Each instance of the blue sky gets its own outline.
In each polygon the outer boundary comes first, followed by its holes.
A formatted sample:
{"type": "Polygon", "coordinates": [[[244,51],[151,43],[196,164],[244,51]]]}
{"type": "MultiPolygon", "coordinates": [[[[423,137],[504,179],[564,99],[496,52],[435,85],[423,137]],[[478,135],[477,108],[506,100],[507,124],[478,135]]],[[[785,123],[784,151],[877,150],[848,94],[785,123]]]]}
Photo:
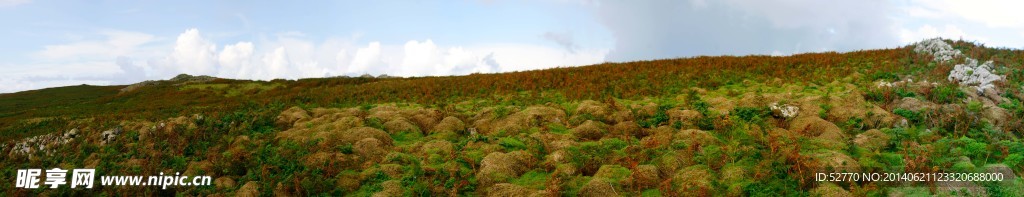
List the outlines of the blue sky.
{"type": "Polygon", "coordinates": [[[931,36],[980,41],[989,46],[1024,48],[1024,13],[1013,9],[1024,7],[1020,1],[989,1],[918,0],[884,1],[750,0],[614,1],[593,0],[517,1],[487,0],[446,1],[321,1],[304,2],[266,1],[88,1],[0,0],[0,23],[5,27],[0,36],[0,93],[81,84],[105,85],[128,84],[144,80],[165,79],[181,73],[245,79],[303,78],[344,75],[381,74],[404,76],[460,75],[478,72],[489,73],[602,63],[709,55],[788,54],[808,52],[835,51],[899,47],[931,36]]]}

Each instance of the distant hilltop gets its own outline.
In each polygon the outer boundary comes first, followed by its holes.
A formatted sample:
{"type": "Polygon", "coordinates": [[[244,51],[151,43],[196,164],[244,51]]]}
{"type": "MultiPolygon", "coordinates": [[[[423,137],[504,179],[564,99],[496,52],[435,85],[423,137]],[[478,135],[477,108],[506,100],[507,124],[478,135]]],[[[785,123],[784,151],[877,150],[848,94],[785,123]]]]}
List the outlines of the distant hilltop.
{"type": "Polygon", "coordinates": [[[163,83],[171,83],[175,85],[179,85],[195,83],[200,83],[207,82],[219,79],[215,77],[204,75],[195,76],[186,74],[180,74],[168,80],[149,80],[133,84],[123,88],[120,91],[121,93],[130,92],[135,90],[141,87],[163,83]]]}

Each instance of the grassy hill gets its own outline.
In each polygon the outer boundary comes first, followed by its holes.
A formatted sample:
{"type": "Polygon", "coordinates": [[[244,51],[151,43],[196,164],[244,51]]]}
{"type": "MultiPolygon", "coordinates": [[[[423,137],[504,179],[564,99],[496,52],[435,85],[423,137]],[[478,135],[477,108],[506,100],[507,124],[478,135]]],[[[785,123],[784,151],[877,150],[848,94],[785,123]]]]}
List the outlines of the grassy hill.
{"type": "MultiPolygon", "coordinates": [[[[1019,179],[1000,182],[930,183],[899,185],[877,182],[815,182],[814,173],[842,170],[861,172],[1007,172],[1007,177],[1019,177],[1024,170],[1024,102],[1024,51],[992,48],[969,42],[944,40],[958,55],[951,60],[937,60],[933,54],[914,50],[916,46],[842,53],[813,53],[788,56],[718,56],[617,63],[505,73],[436,77],[390,78],[356,77],[261,81],[218,79],[182,75],[170,80],[145,82],[129,86],[71,86],[0,95],[0,177],[13,181],[17,168],[95,168],[100,175],[154,175],[163,172],[213,176],[216,185],[195,187],[109,186],[86,190],[65,188],[32,190],[16,189],[10,181],[0,183],[5,195],[70,194],[147,195],[285,195],[368,196],[372,195],[623,196],[775,196],[844,195],[871,196],[931,194],[1018,195],[1024,183],[1019,179]],[[992,61],[991,73],[1002,77],[985,91],[977,91],[977,85],[949,81],[951,70],[961,69],[973,59],[992,61]]],[[[982,69],[970,68],[970,77],[982,69]]]]}

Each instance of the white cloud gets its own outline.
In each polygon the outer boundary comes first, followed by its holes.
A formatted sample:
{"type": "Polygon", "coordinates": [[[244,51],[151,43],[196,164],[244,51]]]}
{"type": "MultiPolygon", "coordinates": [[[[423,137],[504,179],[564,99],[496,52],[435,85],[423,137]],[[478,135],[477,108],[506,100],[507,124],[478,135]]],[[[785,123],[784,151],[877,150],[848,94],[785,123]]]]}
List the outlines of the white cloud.
{"type": "Polygon", "coordinates": [[[374,67],[378,67],[384,65],[380,58],[381,56],[381,48],[379,42],[370,42],[367,47],[357,49],[357,50],[353,58],[352,63],[348,67],[346,71],[349,73],[367,73],[374,67]]]}
{"type": "Polygon", "coordinates": [[[80,80],[68,78],[58,79],[41,79],[7,78],[0,78],[0,84],[5,84],[0,87],[0,93],[13,92],[19,91],[40,89],[45,88],[67,86],[86,84],[93,85],[110,85],[110,82],[105,80],[80,80]]]}
{"type": "Polygon", "coordinates": [[[469,49],[473,51],[488,51],[493,52],[494,60],[500,67],[500,72],[518,71],[558,67],[578,66],[601,63],[605,62],[605,57],[609,53],[609,49],[582,49],[575,52],[570,52],[560,49],[534,45],[509,44],[499,45],[487,46],[469,49]]]}
{"type": "MultiPolygon", "coordinates": [[[[921,6],[913,9],[919,9],[918,13],[926,12],[941,13],[946,16],[953,16],[984,24],[990,27],[1003,28],[1009,27],[1016,28],[1024,27],[1024,14],[1021,10],[1024,5],[1024,1],[1006,0],[975,0],[971,1],[949,0],[914,0],[915,5],[921,6]]],[[[916,14],[912,11],[911,14],[916,14]]]]}
{"type": "Polygon", "coordinates": [[[103,78],[105,76],[118,75],[122,73],[117,66],[113,62],[103,61],[85,61],[81,62],[59,63],[47,63],[13,66],[0,66],[0,93],[46,88],[51,87],[75,85],[85,84],[100,85],[108,85],[112,82],[103,78]]]}
{"type": "Polygon", "coordinates": [[[574,52],[579,46],[575,42],[571,34],[567,33],[546,32],[540,36],[547,40],[552,41],[558,44],[563,47],[570,52],[574,52]]]}
{"type": "MultiPolygon", "coordinates": [[[[85,40],[59,45],[51,45],[36,53],[33,57],[53,63],[13,67],[1,67],[0,76],[10,85],[0,89],[5,92],[81,83],[100,84],[128,84],[145,80],[166,79],[181,73],[196,75],[210,75],[226,78],[268,80],[279,78],[291,79],[343,75],[356,76],[364,74],[378,75],[383,74],[398,76],[435,76],[501,72],[548,68],[560,66],[575,66],[602,63],[609,49],[590,49],[577,46],[570,48],[523,44],[505,44],[454,46],[441,45],[430,39],[408,41],[403,44],[387,44],[379,42],[366,42],[356,45],[357,35],[347,39],[327,39],[318,45],[306,38],[304,33],[296,31],[281,33],[269,39],[265,38],[255,42],[243,41],[221,46],[194,28],[180,33],[173,42],[162,44],[151,44],[160,39],[155,36],[141,33],[118,31],[102,31],[103,38],[98,40],[85,40]]],[[[571,37],[562,40],[571,42],[571,37]]]]}
{"type": "Polygon", "coordinates": [[[199,33],[198,29],[193,28],[187,30],[178,36],[173,52],[169,57],[170,65],[164,65],[178,68],[183,72],[193,74],[210,75],[214,74],[217,68],[215,68],[217,60],[216,53],[216,45],[202,37],[199,33]]]}
{"type": "Polygon", "coordinates": [[[263,56],[262,62],[266,69],[260,70],[263,72],[257,72],[256,75],[250,77],[261,79],[265,79],[280,78],[285,74],[290,64],[284,47],[277,47],[274,51],[263,56]]]}
{"type": "Polygon", "coordinates": [[[240,43],[225,46],[222,50],[218,58],[218,62],[221,68],[216,76],[230,78],[240,78],[248,75],[253,70],[251,61],[254,51],[254,45],[250,42],[238,42],[240,43]]]}
{"type": "Polygon", "coordinates": [[[439,74],[441,73],[431,71],[448,72],[446,71],[440,71],[441,58],[443,58],[443,52],[430,40],[424,41],[423,43],[414,40],[406,42],[404,46],[404,57],[399,69],[395,69],[395,75],[405,76],[429,74],[439,74]]]}
{"type": "Polygon", "coordinates": [[[11,7],[29,3],[33,1],[31,0],[0,0],[0,7],[11,7]]]}
{"type": "Polygon", "coordinates": [[[107,38],[104,40],[86,41],[82,41],[65,44],[44,46],[44,50],[35,53],[34,56],[38,58],[47,59],[51,61],[66,60],[91,59],[110,59],[118,56],[131,55],[136,52],[137,48],[141,45],[149,43],[157,39],[155,36],[143,33],[111,30],[107,30],[97,33],[107,38]]]}
{"type": "Polygon", "coordinates": [[[775,51],[807,52],[820,49],[843,51],[899,46],[899,28],[889,14],[898,11],[897,7],[885,1],[825,1],[803,0],[775,0],[755,1],[725,0],[700,3],[692,1],[602,1],[601,5],[592,7],[597,20],[609,30],[615,39],[615,45],[606,58],[611,61],[629,61],[707,55],[769,54],[775,51]]]}
{"type": "Polygon", "coordinates": [[[904,44],[908,44],[918,42],[922,40],[939,37],[949,39],[957,40],[961,39],[969,41],[977,41],[981,43],[991,44],[993,43],[988,37],[979,35],[966,33],[963,29],[951,24],[946,24],[941,29],[928,25],[924,25],[915,30],[907,29],[902,29],[900,33],[901,40],[904,44]]]}

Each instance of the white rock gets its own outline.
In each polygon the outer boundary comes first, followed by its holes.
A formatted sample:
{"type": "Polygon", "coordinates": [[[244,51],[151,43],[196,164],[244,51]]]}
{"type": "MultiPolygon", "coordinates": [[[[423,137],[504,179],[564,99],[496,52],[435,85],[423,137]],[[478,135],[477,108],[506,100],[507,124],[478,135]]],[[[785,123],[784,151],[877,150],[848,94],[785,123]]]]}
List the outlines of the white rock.
{"type": "Polygon", "coordinates": [[[993,82],[998,81],[1003,79],[1003,77],[993,73],[991,71],[994,66],[992,60],[978,65],[978,61],[967,57],[967,61],[963,64],[955,65],[953,70],[951,70],[947,80],[954,82],[958,82],[963,85],[975,88],[979,94],[983,94],[987,90],[995,89],[993,82]]]}
{"type": "Polygon", "coordinates": [[[915,43],[914,51],[918,53],[925,53],[930,54],[938,61],[948,61],[952,60],[957,57],[962,56],[962,54],[960,51],[956,50],[944,41],[939,38],[932,38],[915,43]]]}
{"type": "Polygon", "coordinates": [[[770,108],[775,116],[782,118],[786,118],[787,119],[796,117],[798,115],[799,109],[797,106],[795,106],[787,104],[783,105],[779,105],[778,103],[772,103],[771,105],[770,103],[770,108]]]}

